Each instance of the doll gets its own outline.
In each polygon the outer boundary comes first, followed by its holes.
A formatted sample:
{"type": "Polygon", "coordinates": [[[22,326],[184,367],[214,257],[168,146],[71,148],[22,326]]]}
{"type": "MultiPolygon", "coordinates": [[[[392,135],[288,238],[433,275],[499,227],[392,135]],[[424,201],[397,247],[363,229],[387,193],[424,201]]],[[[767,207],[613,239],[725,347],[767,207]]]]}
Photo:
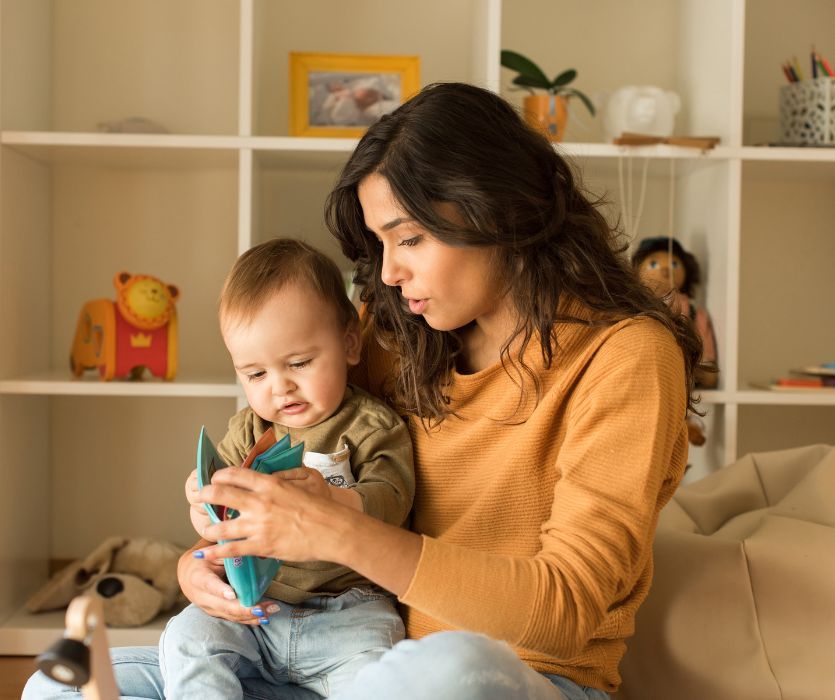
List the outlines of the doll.
{"type": "MultiPolygon", "coordinates": [[[[676,239],[662,236],[643,239],[632,257],[632,263],[644,285],[666,301],[670,307],[689,317],[694,324],[703,344],[702,366],[697,368],[695,376],[696,386],[703,388],[715,388],[718,383],[717,353],[715,336],[708,312],[693,301],[692,293],[700,281],[700,269],[696,258],[684,249],[676,239]]],[[[701,421],[694,415],[688,415],[688,426],[690,442],[695,445],[703,445],[706,439],[701,421]]]]}

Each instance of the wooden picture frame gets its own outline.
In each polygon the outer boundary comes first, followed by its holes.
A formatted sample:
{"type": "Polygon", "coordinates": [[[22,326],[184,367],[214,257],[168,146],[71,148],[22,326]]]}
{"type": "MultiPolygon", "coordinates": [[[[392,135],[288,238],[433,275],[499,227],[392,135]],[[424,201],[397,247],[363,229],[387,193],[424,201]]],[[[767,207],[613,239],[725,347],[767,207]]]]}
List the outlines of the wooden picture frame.
{"type": "Polygon", "coordinates": [[[290,85],[290,135],[295,136],[309,136],[357,138],[383,114],[390,112],[420,89],[419,56],[331,54],[291,52],[289,63],[290,85]]]}

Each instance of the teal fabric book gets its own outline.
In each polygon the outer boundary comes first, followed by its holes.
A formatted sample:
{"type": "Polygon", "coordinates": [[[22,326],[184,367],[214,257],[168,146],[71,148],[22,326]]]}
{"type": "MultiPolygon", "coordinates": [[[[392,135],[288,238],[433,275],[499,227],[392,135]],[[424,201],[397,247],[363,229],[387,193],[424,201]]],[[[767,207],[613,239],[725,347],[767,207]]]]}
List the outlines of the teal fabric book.
{"type": "MultiPolygon", "coordinates": [[[[241,604],[250,607],[257,604],[276,575],[281,563],[278,559],[252,556],[224,558],[224,566],[228,581],[235,591],[241,604]]],[[[255,445],[242,466],[267,474],[282,470],[301,467],[304,448],[303,442],[291,447],[289,435],[276,442],[273,431],[268,431],[255,445]]],[[[209,484],[215,471],[228,466],[221,458],[203,426],[199,435],[197,451],[197,477],[199,489],[209,484]]],[[[238,513],[234,510],[211,504],[204,504],[212,522],[219,522],[237,517],[238,513]]]]}

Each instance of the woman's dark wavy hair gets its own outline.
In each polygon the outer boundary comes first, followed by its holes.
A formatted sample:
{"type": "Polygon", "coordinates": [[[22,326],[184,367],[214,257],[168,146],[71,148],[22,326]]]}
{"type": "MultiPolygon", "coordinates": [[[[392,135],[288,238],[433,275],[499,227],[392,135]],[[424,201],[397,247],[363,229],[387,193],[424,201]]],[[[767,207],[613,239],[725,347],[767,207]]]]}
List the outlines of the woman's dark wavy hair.
{"type": "Polygon", "coordinates": [[[441,83],[430,85],[367,130],[340,175],[325,205],[326,226],[339,241],[345,256],[356,263],[356,279],[378,343],[396,354],[400,362],[390,396],[398,410],[419,416],[426,424],[436,424],[453,412],[443,391],[450,380],[461,345],[458,333],[433,330],[424,319],[405,310],[399,289],[382,283],[382,243],[366,228],[357,185],[372,172],[384,176],[400,206],[437,239],[452,246],[495,247],[507,290],[518,313],[518,323],[501,350],[501,363],[531,377],[538,392],[540,385],[522,358],[532,338],[540,339],[544,364],[549,367],[559,351],[555,330],[556,322],[588,322],[558,316],[558,302],[570,296],[603,313],[609,324],[628,317],[647,316],[658,320],[674,335],[684,354],[689,408],[696,409],[692,393],[694,370],[701,355],[701,341],[686,318],[673,312],[641,284],[624,254],[627,246],[618,230],[611,228],[599,210],[600,200],[592,201],[585,196],[566,161],[557,154],[547,138],[526,125],[512,106],[490,91],[466,84],[441,83]],[[454,203],[464,220],[453,222],[441,216],[437,203],[454,203]]]}

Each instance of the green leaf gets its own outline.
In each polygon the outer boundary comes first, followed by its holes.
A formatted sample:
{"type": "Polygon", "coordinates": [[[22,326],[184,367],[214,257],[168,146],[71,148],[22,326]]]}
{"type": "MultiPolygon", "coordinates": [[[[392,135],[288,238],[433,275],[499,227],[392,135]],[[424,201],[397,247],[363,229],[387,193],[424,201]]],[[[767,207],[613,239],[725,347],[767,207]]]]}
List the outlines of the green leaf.
{"type": "Polygon", "coordinates": [[[550,85],[547,81],[544,83],[539,80],[522,75],[517,75],[512,81],[513,84],[527,88],[538,88],[548,90],[550,85]]]}
{"type": "Polygon", "coordinates": [[[577,75],[577,71],[574,69],[567,69],[554,78],[550,85],[555,88],[560,87],[566,85],[571,82],[575,79],[577,75]]]}
{"type": "Polygon", "coordinates": [[[570,96],[576,96],[581,100],[592,116],[595,116],[596,112],[593,104],[589,98],[585,94],[578,90],[573,88],[564,88],[560,93],[570,96]]]}
{"type": "Polygon", "coordinates": [[[546,89],[550,86],[550,82],[542,70],[532,61],[526,57],[516,52],[508,50],[501,50],[501,65],[519,73],[519,77],[523,76],[531,81],[528,85],[532,87],[542,87],[546,89]]]}

